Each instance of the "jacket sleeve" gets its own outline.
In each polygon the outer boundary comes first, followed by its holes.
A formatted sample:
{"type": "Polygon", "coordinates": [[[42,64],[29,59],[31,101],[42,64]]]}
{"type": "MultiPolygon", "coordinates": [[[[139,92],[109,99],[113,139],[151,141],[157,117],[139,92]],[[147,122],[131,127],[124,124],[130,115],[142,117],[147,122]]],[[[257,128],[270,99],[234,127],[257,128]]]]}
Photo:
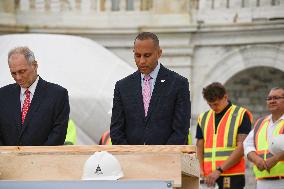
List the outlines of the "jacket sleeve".
{"type": "Polygon", "coordinates": [[[111,140],[113,145],[127,145],[128,143],[126,138],[125,127],[125,114],[124,107],[122,101],[120,92],[119,87],[119,82],[117,82],[115,86],[114,93],[113,102],[112,115],[111,119],[110,132],[111,140]]]}
{"type": "Polygon", "coordinates": [[[190,97],[189,84],[187,79],[183,78],[182,78],[179,85],[176,86],[179,86],[176,98],[176,100],[174,108],[172,126],[173,132],[167,142],[168,145],[174,144],[177,145],[182,145],[186,144],[188,135],[188,133],[190,126],[191,105],[190,101],[190,97]]]}
{"type": "Polygon", "coordinates": [[[68,123],[70,110],[69,101],[68,92],[65,88],[64,91],[59,95],[57,100],[56,101],[56,102],[53,114],[53,118],[54,120],[51,131],[46,142],[45,141],[44,145],[52,146],[50,145],[63,145],[66,137],[68,123]]]}

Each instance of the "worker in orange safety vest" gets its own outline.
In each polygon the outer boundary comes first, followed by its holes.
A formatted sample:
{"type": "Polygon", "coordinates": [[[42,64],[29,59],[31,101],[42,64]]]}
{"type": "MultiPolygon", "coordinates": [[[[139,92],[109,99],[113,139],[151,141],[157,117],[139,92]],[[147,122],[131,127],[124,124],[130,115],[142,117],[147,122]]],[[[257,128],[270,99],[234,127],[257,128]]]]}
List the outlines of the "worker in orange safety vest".
{"type": "Polygon", "coordinates": [[[232,104],[229,100],[225,87],[221,83],[215,82],[203,88],[203,96],[210,108],[210,110],[200,114],[198,118],[198,123],[196,132],[197,146],[197,154],[200,164],[201,175],[208,187],[213,187],[217,182],[219,189],[227,188],[230,189],[243,189],[245,185],[245,164],[243,146],[243,141],[251,130],[252,118],[252,114],[245,108],[232,104]]]}

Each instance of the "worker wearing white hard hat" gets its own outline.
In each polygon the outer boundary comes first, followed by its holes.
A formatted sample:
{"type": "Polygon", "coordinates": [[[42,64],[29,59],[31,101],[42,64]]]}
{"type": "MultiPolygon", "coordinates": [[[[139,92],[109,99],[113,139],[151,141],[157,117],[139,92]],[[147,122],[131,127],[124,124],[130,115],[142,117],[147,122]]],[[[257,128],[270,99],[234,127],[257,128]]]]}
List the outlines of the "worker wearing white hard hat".
{"type": "Polygon", "coordinates": [[[283,138],[284,134],[284,88],[278,87],[271,89],[266,99],[268,109],[271,114],[267,116],[259,118],[256,122],[254,128],[250,133],[244,142],[245,155],[254,165],[253,169],[255,176],[257,180],[257,189],[284,189],[284,142],[283,138]]]}

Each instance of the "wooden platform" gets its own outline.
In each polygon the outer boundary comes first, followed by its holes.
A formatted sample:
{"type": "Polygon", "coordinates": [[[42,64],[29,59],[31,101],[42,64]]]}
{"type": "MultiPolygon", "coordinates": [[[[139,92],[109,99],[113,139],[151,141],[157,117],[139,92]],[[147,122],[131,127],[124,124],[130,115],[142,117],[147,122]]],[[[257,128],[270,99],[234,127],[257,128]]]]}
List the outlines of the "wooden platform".
{"type": "Polygon", "coordinates": [[[102,146],[95,145],[91,146],[73,146],[41,147],[19,147],[15,146],[11,147],[0,147],[0,180],[77,180],[81,179],[84,164],[91,154],[97,151],[107,151],[116,156],[122,167],[124,174],[123,180],[173,180],[175,187],[198,189],[199,185],[199,167],[195,152],[196,150],[195,146],[191,146],[187,145],[183,146],[164,146],[166,145],[148,146],[141,145],[135,146],[131,145],[117,146],[102,146]]]}

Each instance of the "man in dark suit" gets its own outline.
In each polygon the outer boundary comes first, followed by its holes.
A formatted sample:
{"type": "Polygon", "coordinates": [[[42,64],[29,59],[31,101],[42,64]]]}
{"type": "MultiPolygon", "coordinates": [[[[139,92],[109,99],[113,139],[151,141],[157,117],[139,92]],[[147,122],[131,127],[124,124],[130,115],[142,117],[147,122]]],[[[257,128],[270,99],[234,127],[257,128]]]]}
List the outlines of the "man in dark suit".
{"type": "Polygon", "coordinates": [[[178,145],[186,144],[188,132],[190,124],[190,101],[189,84],[187,79],[168,69],[158,62],[162,53],[157,36],[149,32],[143,32],[138,35],[134,42],[134,56],[138,71],[137,71],[116,83],[114,93],[112,115],[110,129],[112,144],[125,145],[129,144],[132,145],[162,145],[166,144],[170,145],[178,145]]]}
{"type": "Polygon", "coordinates": [[[68,93],[66,89],[58,85],[47,82],[37,75],[37,69],[38,65],[33,53],[28,47],[18,47],[9,51],[8,59],[8,63],[10,70],[12,76],[16,82],[15,84],[11,84],[0,88],[0,145],[6,145],[13,146],[17,145],[21,146],[42,145],[62,145],[65,139],[70,109],[69,104],[68,93]]]}

